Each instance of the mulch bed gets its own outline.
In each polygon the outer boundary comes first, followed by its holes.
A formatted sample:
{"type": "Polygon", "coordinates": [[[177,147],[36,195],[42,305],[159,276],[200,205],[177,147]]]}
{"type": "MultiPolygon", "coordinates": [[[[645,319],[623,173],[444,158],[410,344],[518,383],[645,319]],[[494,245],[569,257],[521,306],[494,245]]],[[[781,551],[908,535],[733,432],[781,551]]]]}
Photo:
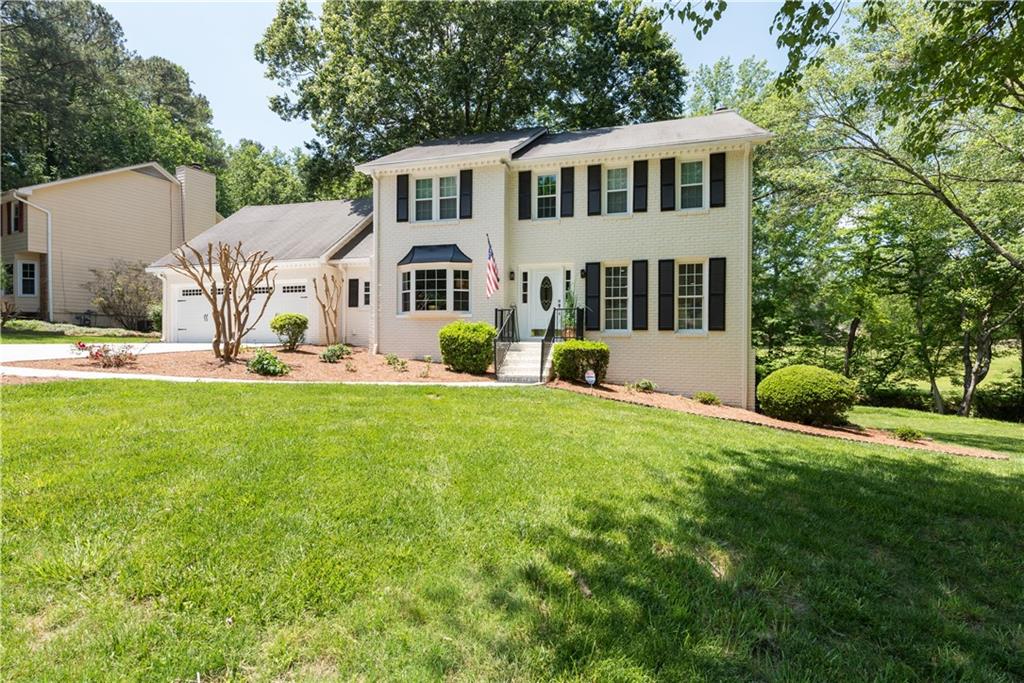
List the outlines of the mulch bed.
{"type": "Polygon", "coordinates": [[[474,375],[452,372],[439,363],[408,360],[406,373],[387,366],[384,355],[374,355],[361,348],[354,348],[351,356],[335,364],[320,361],[319,356],[324,347],[303,345],[293,352],[286,352],[276,348],[272,349],[292,370],[282,377],[267,377],[248,372],[245,363],[256,350],[245,350],[236,363],[222,363],[213,356],[212,350],[185,352],[140,354],[135,362],[120,368],[102,368],[85,358],[59,359],[15,362],[6,365],[61,370],[89,371],[125,374],[149,374],[171,376],[276,381],[340,381],[349,382],[370,381],[423,382],[486,382],[495,380],[494,374],[474,375]]]}
{"type": "Polygon", "coordinates": [[[556,379],[548,385],[555,388],[622,402],[735,421],[811,435],[918,450],[923,450],[968,457],[998,460],[1008,460],[1009,456],[988,450],[938,442],[927,439],[911,442],[899,440],[886,431],[850,425],[835,427],[812,426],[780,420],[747,410],[729,406],[718,406],[704,405],[686,397],[661,393],[647,393],[631,391],[620,385],[606,384],[592,388],[586,385],[556,379]]]}

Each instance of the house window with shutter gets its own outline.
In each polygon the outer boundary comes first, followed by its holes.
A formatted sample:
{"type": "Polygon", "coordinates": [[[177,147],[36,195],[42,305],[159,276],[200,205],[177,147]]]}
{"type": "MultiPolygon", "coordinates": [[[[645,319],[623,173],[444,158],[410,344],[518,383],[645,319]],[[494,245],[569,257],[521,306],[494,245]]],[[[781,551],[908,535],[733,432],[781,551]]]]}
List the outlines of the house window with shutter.
{"type": "Polygon", "coordinates": [[[12,219],[12,228],[13,232],[23,232],[22,209],[21,202],[15,201],[13,204],[11,221],[12,219]]]}
{"type": "Polygon", "coordinates": [[[624,265],[617,265],[604,267],[604,330],[609,331],[624,331],[628,329],[629,312],[628,308],[629,298],[629,267],[624,265]]]}
{"type": "Polygon", "coordinates": [[[536,214],[537,218],[552,218],[556,217],[557,190],[557,174],[544,174],[537,176],[537,209],[536,214]]]}
{"type": "Polygon", "coordinates": [[[619,214],[628,212],[628,172],[627,168],[612,168],[606,170],[606,214],[619,214]]]}
{"type": "Polygon", "coordinates": [[[428,221],[432,220],[433,214],[433,179],[427,178],[425,179],[416,179],[415,184],[415,221],[428,221]]]}
{"type": "Polygon", "coordinates": [[[703,208],[703,161],[690,161],[681,163],[680,170],[680,209],[686,209],[703,208]]]}
{"type": "Polygon", "coordinates": [[[679,263],[678,267],[677,288],[677,330],[687,332],[704,331],[704,314],[705,310],[704,301],[705,288],[704,283],[704,263],[679,263]]]}
{"type": "Polygon", "coordinates": [[[458,201],[457,192],[457,180],[455,176],[439,177],[439,216],[441,220],[450,220],[457,218],[457,205],[458,201]]]}

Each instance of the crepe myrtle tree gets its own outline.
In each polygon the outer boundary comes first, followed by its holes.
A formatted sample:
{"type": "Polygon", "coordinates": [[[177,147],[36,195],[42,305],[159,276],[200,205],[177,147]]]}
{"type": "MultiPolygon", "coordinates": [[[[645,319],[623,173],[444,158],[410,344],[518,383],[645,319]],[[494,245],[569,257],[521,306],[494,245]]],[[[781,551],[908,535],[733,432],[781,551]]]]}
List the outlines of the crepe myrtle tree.
{"type": "Polygon", "coordinates": [[[323,286],[319,286],[314,278],[314,290],[317,301],[321,309],[326,341],[328,346],[338,343],[338,328],[337,324],[342,288],[342,281],[338,279],[336,275],[332,273],[329,279],[327,274],[322,275],[323,286]]]}
{"type": "Polygon", "coordinates": [[[186,276],[194,282],[210,305],[214,327],[213,350],[216,357],[226,363],[235,360],[240,352],[243,338],[251,331],[263,316],[273,292],[276,279],[276,269],[268,252],[262,250],[246,253],[241,242],[233,245],[219,242],[208,244],[204,252],[187,243],[173,253],[177,264],[169,267],[174,271],[186,276]],[[260,288],[266,288],[267,295],[258,311],[253,316],[253,301],[260,288]]]}

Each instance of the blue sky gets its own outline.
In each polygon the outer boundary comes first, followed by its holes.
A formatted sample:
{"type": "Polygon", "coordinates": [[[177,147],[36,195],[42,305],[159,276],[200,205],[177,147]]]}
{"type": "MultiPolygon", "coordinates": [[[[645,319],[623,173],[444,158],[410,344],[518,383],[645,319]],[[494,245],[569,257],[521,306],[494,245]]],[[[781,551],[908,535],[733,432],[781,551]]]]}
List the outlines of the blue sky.
{"type": "MultiPolygon", "coordinates": [[[[272,2],[115,2],[107,0],[101,2],[123,26],[128,48],[144,56],[159,55],[180,64],[189,72],[196,90],[209,98],[214,114],[214,124],[232,145],[244,137],[284,149],[299,146],[314,135],[309,123],[304,121],[283,121],[268,108],[267,99],[278,92],[276,85],[264,77],[262,67],[253,57],[253,47],[274,16],[276,5],[272,2]]],[[[722,19],[702,41],[697,41],[689,28],[673,22],[666,23],[686,63],[691,69],[702,63],[710,63],[723,56],[731,57],[735,63],[751,55],[768,60],[769,66],[780,70],[785,59],[767,30],[780,2],[753,3],[731,2],[722,19]]]]}

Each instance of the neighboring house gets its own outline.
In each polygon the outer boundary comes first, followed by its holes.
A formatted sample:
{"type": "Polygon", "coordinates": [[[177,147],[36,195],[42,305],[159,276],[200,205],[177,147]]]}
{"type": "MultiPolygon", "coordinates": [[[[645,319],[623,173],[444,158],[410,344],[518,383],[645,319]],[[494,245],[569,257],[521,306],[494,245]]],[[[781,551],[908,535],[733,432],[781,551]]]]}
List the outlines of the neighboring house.
{"type": "MultiPolygon", "coordinates": [[[[369,279],[372,243],[371,199],[326,201],[267,206],[246,206],[188,243],[203,252],[209,244],[241,244],[245,254],[263,250],[274,260],[274,292],[259,291],[252,306],[253,318],[259,312],[268,294],[270,298],[264,313],[246,340],[253,342],[278,341],[268,325],[275,314],[286,312],[306,315],[310,321],[307,340],[312,343],[324,343],[324,325],[315,286],[323,297],[324,275],[330,280],[333,275],[344,287],[339,308],[339,319],[331,323],[338,327],[341,340],[357,346],[369,346],[371,294],[369,279]]],[[[173,254],[167,254],[147,269],[163,279],[163,340],[171,342],[210,342],[214,330],[209,304],[190,278],[171,269],[176,260],[173,254]]]]}
{"type": "Polygon", "coordinates": [[[93,324],[113,324],[112,320],[96,313],[87,285],[95,278],[92,270],[110,267],[116,261],[147,263],[212,226],[217,221],[215,177],[203,170],[181,166],[173,177],[157,163],[152,162],[10,190],[0,195],[0,240],[3,266],[12,276],[12,290],[3,294],[5,301],[13,300],[17,313],[60,322],[89,322],[93,324]]]}
{"type": "MultiPolygon", "coordinates": [[[[618,383],[650,378],[664,391],[688,394],[710,390],[728,404],[753,408],[755,379],[751,332],[751,189],[753,148],[771,135],[729,110],[709,116],[558,134],[538,128],[424,143],[356,167],[373,178],[373,200],[246,208],[195,241],[209,244],[248,212],[266,222],[231,234],[249,249],[265,248],[278,260],[277,289],[269,304],[275,312],[299,311],[311,316],[311,342],[320,339],[322,320],[309,294],[313,279],[328,272],[346,280],[339,326],[342,338],[380,353],[439,358],[438,330],[452,320],[497,321],[515,307],[521,343],[515,355],[526,359],[534,380],[540,377],[540,341],[571,289],[585,309],[585,338],[604,341],[612,348],[608,378],[618,383]],[[488,244],[493,250],[501,280],[497,293],[486,296],[488,244]]],[[[208,340],[211,327],[203,328],[197,318],[208,311],[201,302],[180,295],[189,282],[167,273],[167,257],[153,266],[166,277],[164,337],[167,341],[208,340]]],[[[267,316],[252,341],[270,339],[267,316]]]]}

